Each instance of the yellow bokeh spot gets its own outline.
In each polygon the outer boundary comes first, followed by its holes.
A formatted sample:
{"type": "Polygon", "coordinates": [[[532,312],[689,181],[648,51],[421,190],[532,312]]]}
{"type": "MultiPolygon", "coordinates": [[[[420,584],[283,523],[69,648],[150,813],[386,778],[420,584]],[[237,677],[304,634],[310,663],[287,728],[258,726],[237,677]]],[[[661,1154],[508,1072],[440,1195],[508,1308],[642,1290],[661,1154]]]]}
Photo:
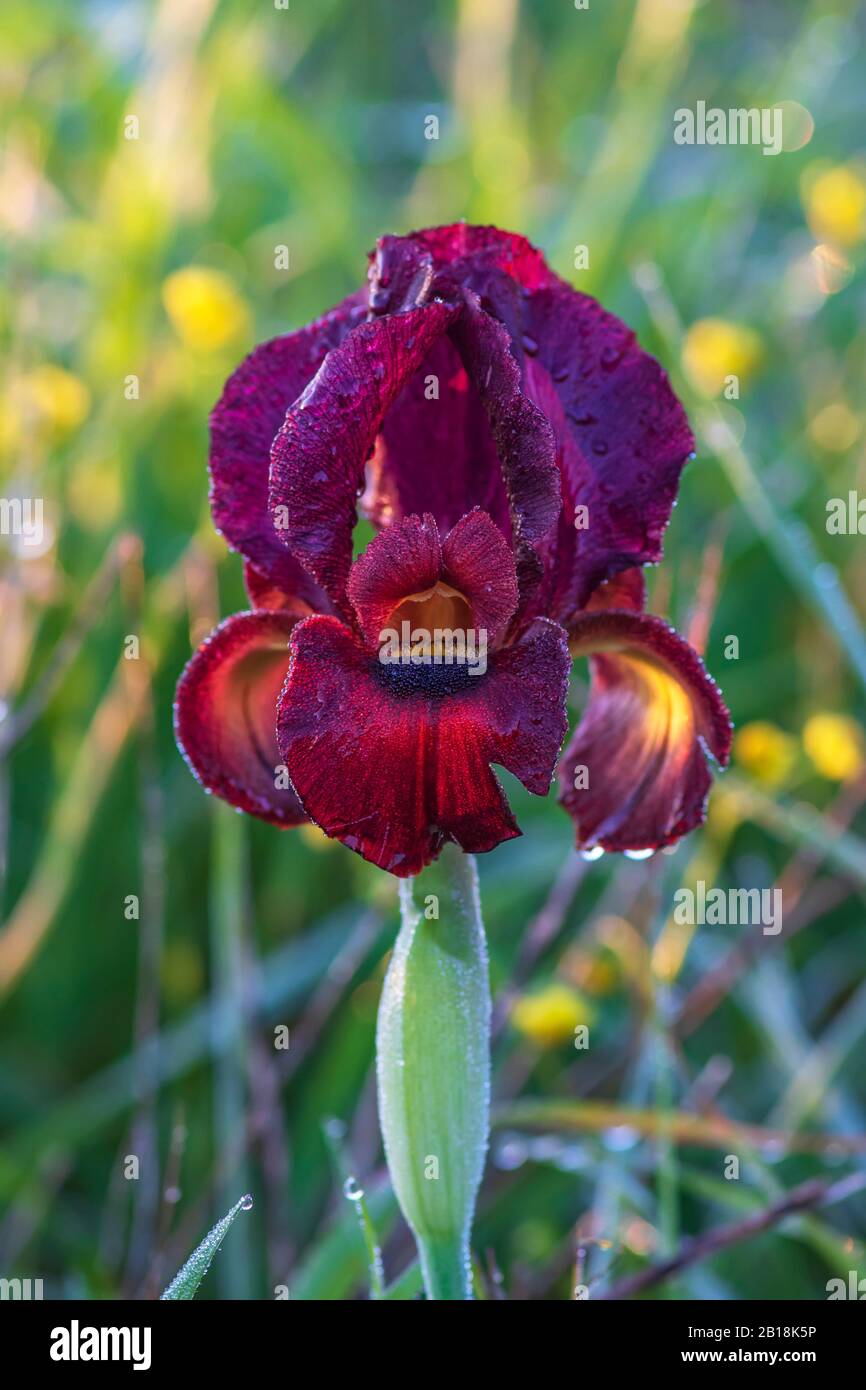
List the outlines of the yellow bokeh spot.
{"type": "Polygon", "coordinates": [[[30,372],[24,381],[24,389],[28,402],[36,413],[41,427],[53,436],[62,436],[70,433],[83,423],[90,409],[90,392],[86,384],[73,374],[53,364],[45,363],[30,372]]]}
{"type": "Polygon", "coordinates": [[[693,324],[686,334],[682,352],[683,367],[693,384],[706,395],[711,397],[723,392],[729,377],[736,377],[738,386],[742,387],[754,373],[762,358],[762,344],[759,335],[748,326],[719,318],[706,318],[693,324]]]}
{"type": "Polygon", "coordinates": [[[122,507],[123,495],[122,481],[116,463],[104,459],[85,457],[74,468],[69,479],[67,497],[70,512],[84,529],[91,532],[100,532],[115,523],[122,507]]]}
{"type": "Polygon", "coordinates": [[[812,441],[822,449],[832,452],[846,452],[856,441],[860,432],[860,420],[845,402],[833,402],[822,409],[809,421],[808,434],[812,441]]]}
{"type": "Polygon", "coordinates": [[[810,228],[817,239],[843,246],[853,246],[866,239],[866,179],[861,171],[850,166],[836,166],[819,172],[807,171],[803,181],[802,196],[807,220],[810,228]]]}
{"type": "Polygon", "coordinates": [[[239,337],[248,326],[249,320],[246,306],[232,281],[222,272],[204,267],[190,266],[175,272],[167,278],[162,287],[163,302],[174,329],[185,344],[198,351],[215,351],[239,337]]]}
{"type": "Polygon", "coordinates": [[[575,1028],[582,1024],[589,1024],[592,1012],[584,1000],[576,991],[561,983],[552,983],[542,989],[522,996],[512,1006],[511,1021],[516,1030],[539,1047],[555,1047],[574,1037],[575,1028]]]}
{"type": "Polygon", "coordinates": [[[734,742],[734,757],[738,764],[746,770],[758,781],[770,786],[777,786],[783,782],[795,764],[798,754],[797,739],[770,723],[763,721],[755,721],[746,725],[737,732],[734,742]]]}
{"type": "Polygon", "coordinates": [[[809,719],[803,729],[803,745],[808,756],[819,773],[828,780],[841,781],[851,779],[862,772],[866,763],[863,731],[858,723],[850,717],[829,712],[816,714],[809,719]]]}

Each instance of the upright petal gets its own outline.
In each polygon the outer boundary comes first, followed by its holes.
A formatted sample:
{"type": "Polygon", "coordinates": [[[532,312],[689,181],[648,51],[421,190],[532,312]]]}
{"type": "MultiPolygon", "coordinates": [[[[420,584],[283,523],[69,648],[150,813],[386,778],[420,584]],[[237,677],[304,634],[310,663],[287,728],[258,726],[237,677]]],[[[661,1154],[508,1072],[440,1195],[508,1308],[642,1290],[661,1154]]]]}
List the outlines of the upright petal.
{"type": "Polygon", "coordinates": [[[473,270],[479,275],[486,269],[495,269],[504,272],[523,288],[534,291],[555,281],[542,254],[525,237],[488,225],[473,225],[461,222],[417,231],[406,239],[421,245],[432,254],[434,266],[437,270],[457,270],[461,283],[469,283],[473,270]]]}
{"type": "Polygon", "coordinates": [[[500,530],[486,512],[476,508],[460,519],[445,538],[442,548],[443,576],[447,582],[464,595],[471,609],[474,627],[488,631],[490,646],[497,646],[516,609],[518,601],[517,577],[513,555],[500,530]]]}
{"type": "Polygon", "coordinates": [[[555,440],[548,420],[522,389],[520,371],[511,349],[511,339],[504,326],[481,308],[476,296],[468,292],[464,310],[452,330],[452,337],[485,407],[503,471],[509,501],[521,598],[527,603],[542,572],[542,556],[560,512],[561,500],[555,440]]]}
{"type": "Polygon", "coordinates": [[[271,447],[288,409],[319,369],[324,358],[365,315],[365,295],[351,295],[327,315],[297,332],[263,343],[250,354],[229,379],[211,416],[211,505],[215,524],[232,548],[242,553],[270,582],[290,594],[302,594],[315,608],[324,606],[309,575],[278,539],[267,500],[271,447]]]}
{"type": "Polygon", "coordinates": [[[639,347],[631,330],[597,303],[560,281],[524,298],[523,325],[532,347],[525,364],[525,389],[550,422],[556,436],[557,458],[562,476],[563,508],[549,562],[546,591],[548,612],[567,625],[599,583],[627,569],[661,559],[662,538],[675,499],[682,467],[693,448],[693,438],[684,412],[659,364],[639,347]]]}
{"type": "Polygon", "coordinates": [[[588,706],[560,765],[560,801],[575,820],[578,846],[599,845],[608,850],[653,850],[672,843],[702,822],[711,781],[707,754],[723,767],[729,756],[732,730],[729,716],[718,689],[695,651],[671,628],[657,617],[628,611],[596,611],[580,617],[570,633],[573,652],[590,656],[592,683],[588,706]]]}
{"type": "Polygon", "coordinates": [[[510,541],[511,526],[505,481],[486,409],[451,340],[443,336],[434,345],[387,412],[368,470],[367,490],[361,506],[376,526],[385,526],[410,514],[432,513],[443,535],[476,505],[490,514],[510,541]]]}
{"type": "Polygon", "coordinates": [[[317,375],[289,410],[272,449],[271,502],[280,537],[342,612],[350,614],[345,588],[352,555],[352,536],[367,463],[385,414],[456,313],[453,307],[437,301],[360,324],[326,357],[317,375]]]}
{"type": "Polygon", "coordinates": [[[539,621],[519,643],[496,654],[483,676],[444,667],[385,668],[338,620],[316,616],[298,625],[292,638],[293,659],[280,704],[278,730],[280,748],[305,810],[323,829],[372,862],[401,877],[417,873],[452,839],[468,852],[483,852],[520,833],[490,764],[502,764],[536,794],[546,794],[565,725],[564,700],[569,665],[565,633],[554,624],[539,621]]]}
{"type": "Polygon", "coordinates": [[[293,628],[307,608],[289,612],[246,612],[227,618],[192,656],[178,684],[175,706],[175,732],[180,749],[198,780],[210,791],[241,810],[282,827],[297,825],[306,818],[285,774],[279,772],[281,762],[276,737],[277,702],[289,664],[288,642],[293,628]]]}
{"type": "Polygon", "coordinates": [[[376,647],[379,635],[396,607],[409,596],[427,590],[436,585],[442,574],[442,556],[438,530],[434,519],[428,515],[423,518],[412,516],[397,523],[373,539],[352,567],[347,588],[349,598],[357,614],[362,631],[370,644],[376,647]]]}

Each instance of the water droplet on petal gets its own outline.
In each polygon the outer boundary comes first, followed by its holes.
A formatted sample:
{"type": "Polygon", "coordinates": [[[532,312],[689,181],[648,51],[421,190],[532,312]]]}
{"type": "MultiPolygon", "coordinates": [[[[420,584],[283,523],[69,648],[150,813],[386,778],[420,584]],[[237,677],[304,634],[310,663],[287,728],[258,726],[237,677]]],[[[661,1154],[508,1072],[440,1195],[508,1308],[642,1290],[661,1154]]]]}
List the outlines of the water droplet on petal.
{"type": "Polygon", "coordinates": [[[588,862],[592,862],[601,858],[605,852],[603,847],[597,845],[581,851],[581,858],[588,862]]]}
{"type": "Polygon", "coordinates": [[[628,850],[624,851],[625,857],[632,860],[639,861],[648,859],[654,855],[655,850],[651,848],[636,850],[628,850]]]}

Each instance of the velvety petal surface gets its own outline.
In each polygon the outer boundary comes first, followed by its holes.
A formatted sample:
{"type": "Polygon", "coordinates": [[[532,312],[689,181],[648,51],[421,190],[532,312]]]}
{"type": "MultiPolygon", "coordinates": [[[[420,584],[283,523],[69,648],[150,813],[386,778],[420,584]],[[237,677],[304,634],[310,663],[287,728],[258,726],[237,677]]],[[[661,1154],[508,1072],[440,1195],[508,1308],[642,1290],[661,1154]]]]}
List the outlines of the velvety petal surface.
{"type": "Polygon", "coordinates": [[[314,379],[289,410],[273,445],[271,469],[271,505],[281,538],[343,613],[350,613],[344,589],[352,557],[352,535],[366,466],[385,414],[454,317],[454,308],[438,301],[402,313],[373,319],[356,327],[326,358],[314,379]]]}
{"type": "Polygon", "coordinates": [[[640,348],[632,331],[593,300],[559,281],[524,298],[521,324],[531,346],[525,360],[525,390],[551,423],[556,439],[557,459],[562,475],[563,506],[545,588],[546,611],[566,624],[585,603],[595,586],[625,569],[661,559],[662,539],[676,496],[681,470],[694,446],[685,413],[658,362],[640,348]]]}
{"type": "Polygon", "coordinates": [[[396,607],[409,596],[432,588],[442,576],[442,556],[438,529],[431,515],[423,517],[412,516],[397,523],[371,541],[366,550],[354,563],[348,581],[347,592],[367,641],[378,650],[378,637],[396,607]]]}
{"type": "Polygon", "coordinates": [[[431,512],[443,534],[476,505],[490,514],[510,540],[511,525],[505,481],[486,409],[451,340],[445,337],[439,339],[388,410],[369,467],[363,509],[376,526],[386,526],[407,515],[431,512]]]}
{"type": "Polygon", "coordinates": [[[194,654],[178,682],[175,706],[175,731],[180,749],[198,780],[209,790],[241,810],[282,827],[298,824],[306,819],[292,787],[277,787],[277,770],[281,763],[276,736],[277,701],[289,666],[288,642],[300,612],[256,612],[236,614],[222,622],[194,654]]]}
{"type": "Polygon", "coordinates": [[[399,876],[411,876],[436,857],[445,842],[455,840],[466,852],[483,852],[520,833],[490,763],[507,767],[532,793],[546,794],[565,725],[564,702],[569,663],[565,634],[556,625],[542,621],[529,630],[521,642],[496,654],[484,675],[475,677],[444,668],[384,668],[338,620],[315,616],[298,625],[292,637],[293,659],[278,711],[279,746],[305,810],[328,833],[372,862],[399,876]]]}
{"type": "Polygon", "coordinates": [[[662,620],[649,615],[623,611],[599,611],[581,617],[570,633],[573,653],[590,656],[592,682],[588,706],[560,765],[560,800],[575,821],[578,846],[600,845],[609,851],[656,849],[672,843],[702,822],[711,781],[707,755],[723,767],[728,761],[731,739],[731,721],[718,689],[693,648],[662,620]]]}
{"type": "Polygon", "coordinates": [[[490,646],[497,645],[516,609],[518,601],[517,573],[511,549],[491,517],[481,509],[474,509],[455,525],[442,543],[443,578],[464,596],[471,607],[474,627],[487,631],[490,646]]]}
{"type": "Polygon", "coordinates": [[[310,576],[276,536],[268,501],[270,449],[289,408],[315,375],[325,357],[366,314],[365,294],[350,296],[327,315],[297,332],[267,341],[255,349],[229,378],[210,419],[211,443],[210,453],[211,505],[215,524],[232,548],[242,553],[274,586],[307,599],[313,607],[323,607],[310,576]]]}
{"type": "Polygon", "coordinates": [[[489,419],[492,434],[503,471],[510,509],[521,598],[527,600],[542,572],[541,557],[560,512],[560,479],[556,461],[556,445],[550,423],[522,389],[520,370],[511,350],[511,338],[501,323],[482,310],[476,296],[468,292],[464,310],[451,333],[471,380],[475,384],[489,419]]]}
{"type": "Polygon", "coordinates": [[[525,237],[491,226],[456,223],[414,232],[406,240],[421,245],[431,253],[435,270],[449,270],[457,274],[462,283],[468,283],[473,271],[480,275],[486,268],[503,271],[526,290],[537,290],[555,279],[548,267],[543,256],[525,237]]]}

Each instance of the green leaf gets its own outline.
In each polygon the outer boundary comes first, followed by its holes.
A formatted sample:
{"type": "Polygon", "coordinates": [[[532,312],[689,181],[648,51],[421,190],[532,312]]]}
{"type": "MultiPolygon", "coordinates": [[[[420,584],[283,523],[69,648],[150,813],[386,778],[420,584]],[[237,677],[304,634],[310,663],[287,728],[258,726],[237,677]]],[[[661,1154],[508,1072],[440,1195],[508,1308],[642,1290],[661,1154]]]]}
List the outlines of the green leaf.
{"type": "Polygon", "coordinates": [[[194,1298],[199,1286],[223,1240],[240,1211],[251,1209],[253,1199],[248,1195],[244,1195],[227,1214],[216,1223],[205,1238],[188,1259],[160,1297],[161,1300],[190,1300],[194,1298]]]}

